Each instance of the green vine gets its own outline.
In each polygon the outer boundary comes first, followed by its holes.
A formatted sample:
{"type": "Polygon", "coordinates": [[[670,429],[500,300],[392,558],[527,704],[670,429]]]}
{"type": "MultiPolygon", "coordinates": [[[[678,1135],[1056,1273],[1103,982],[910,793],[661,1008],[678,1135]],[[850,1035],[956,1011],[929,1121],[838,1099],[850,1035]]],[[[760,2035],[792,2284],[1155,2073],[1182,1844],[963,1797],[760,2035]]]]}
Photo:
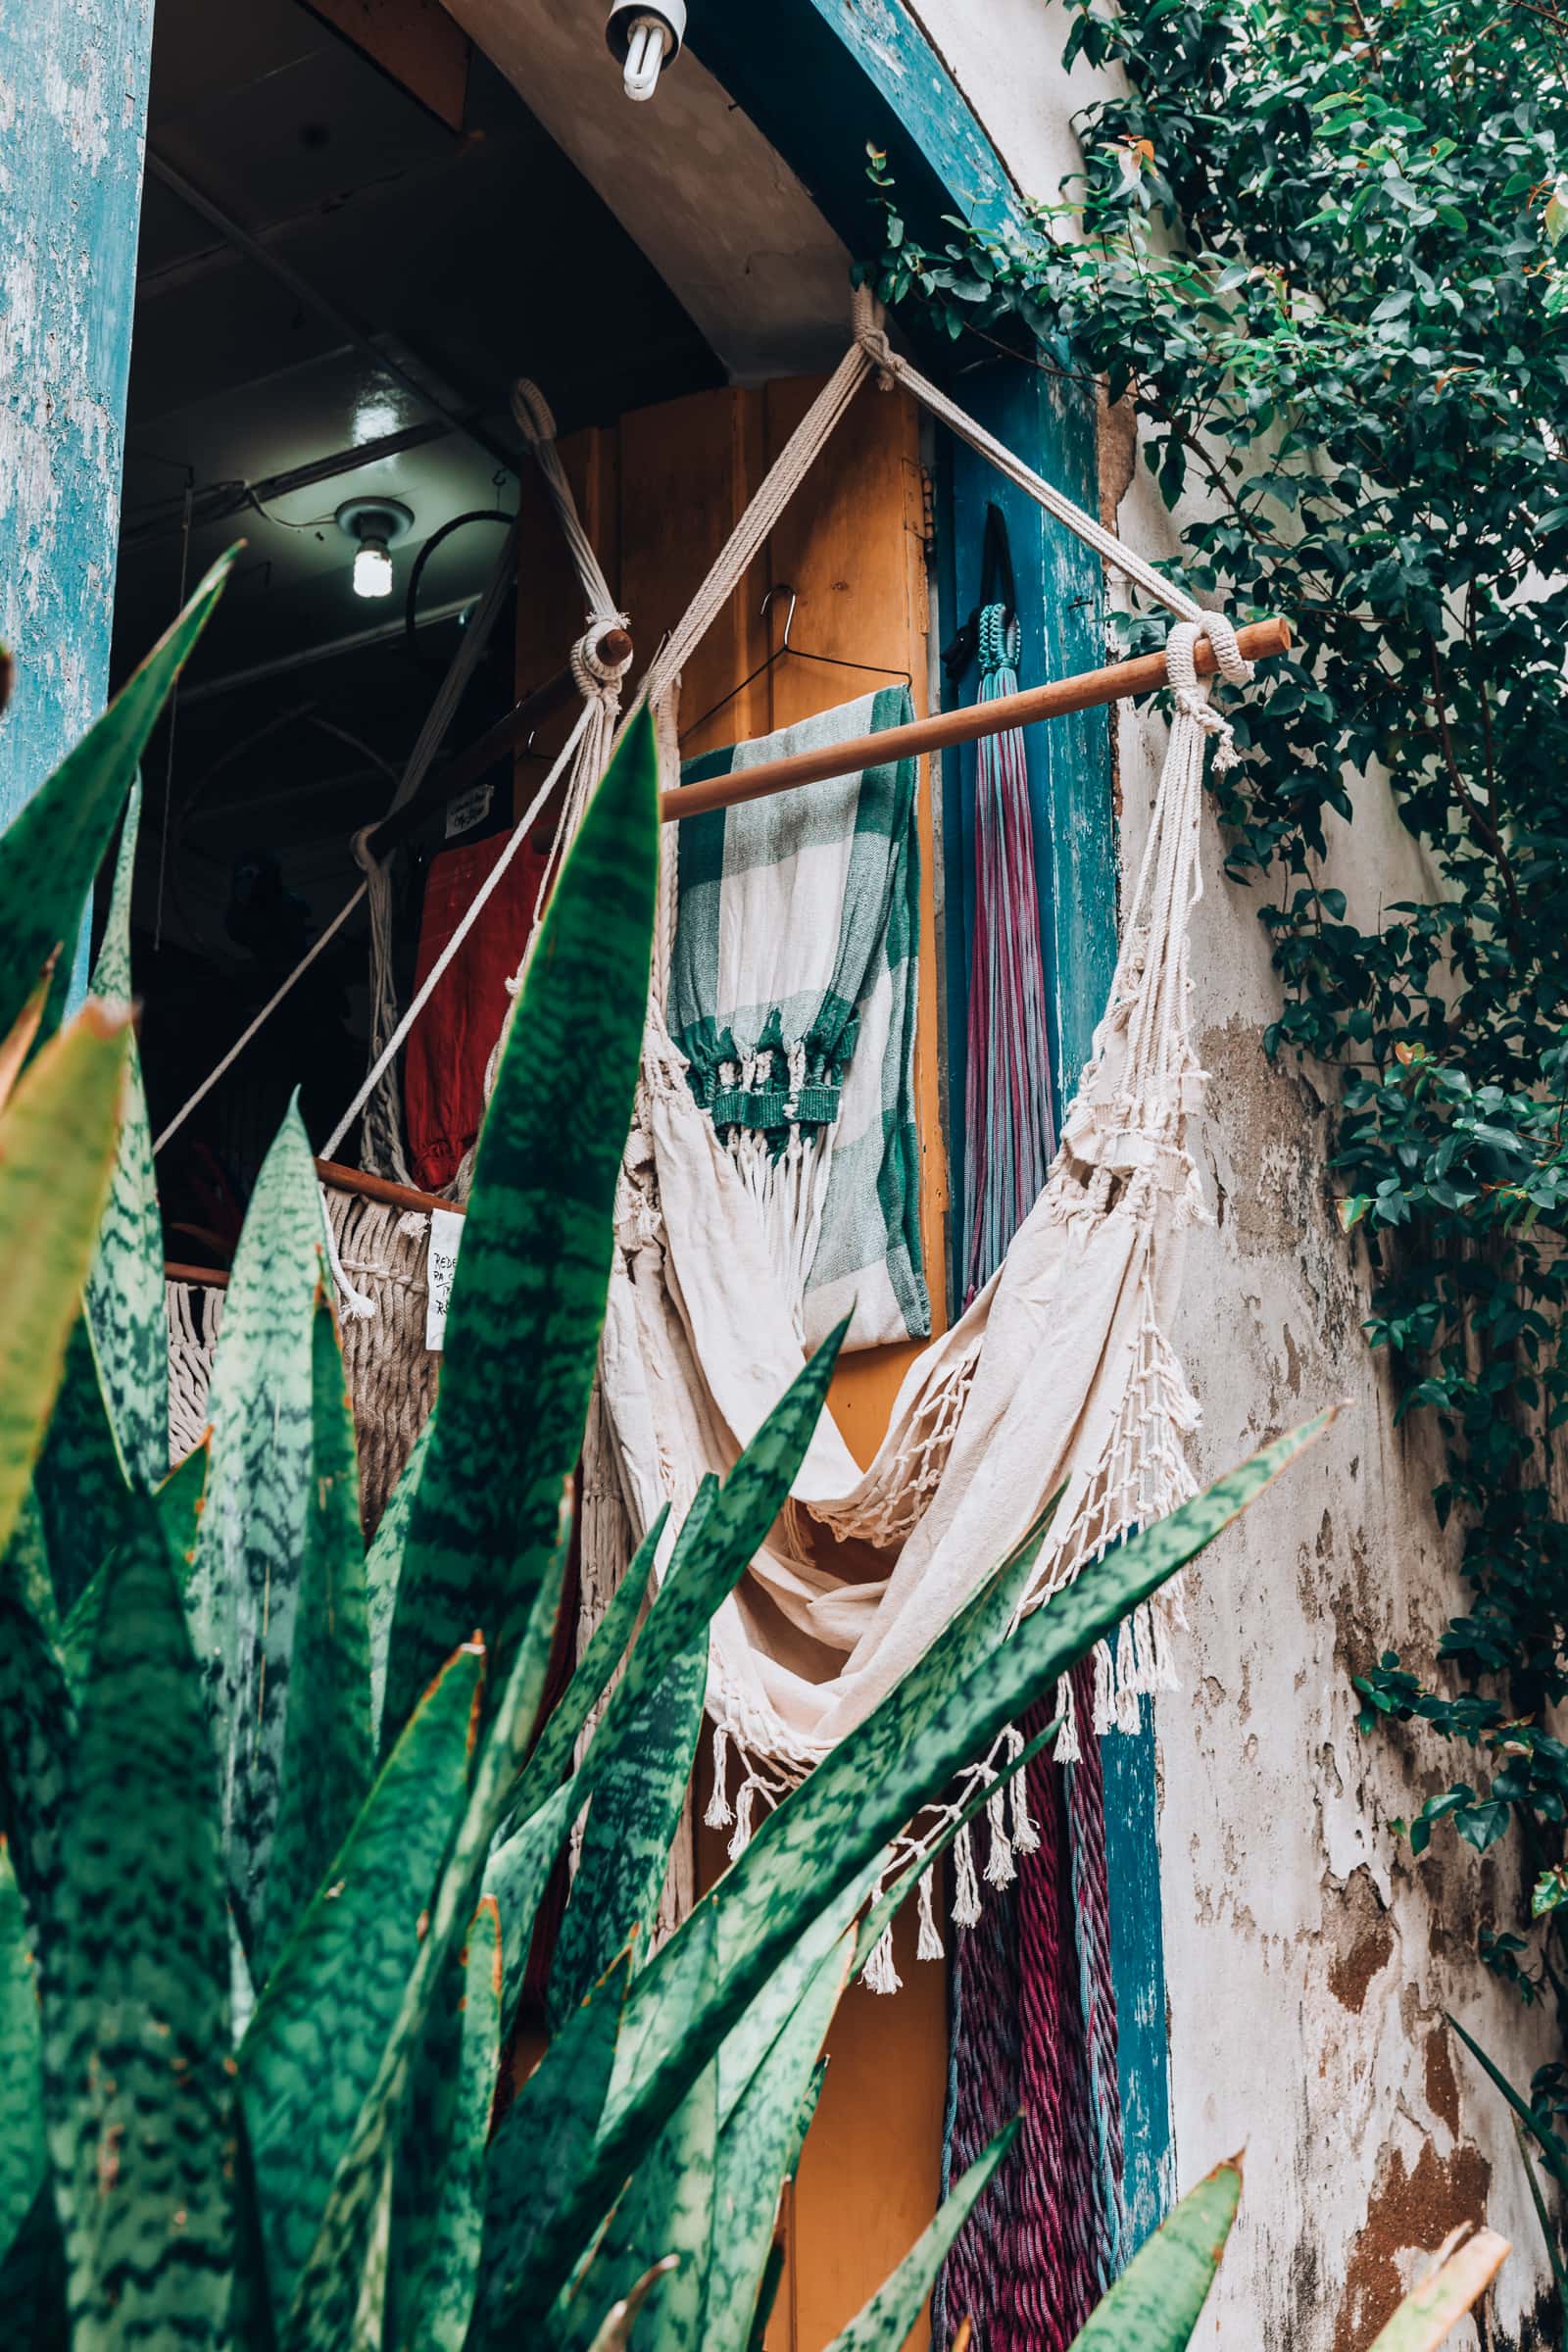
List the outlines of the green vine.
{"type": "Polygon", "coordinates": [[[1551,1489],[1552,1435],[1568,1421],[1568,281],[1555,254],[1568,201],[1568,22],[1527,0],[1127,0],[1113,17],[1075,0],[1066,57],[1119,70],[1080,119],[1082,176],[1005,236],[953,228],[940,249],[911,238],[882,159],[871,159],[887,249],[870,273],[885,301],[921,308],[954,337],[978,331],[1051,368],[1097,374],[1136,406],[1145,455],[1168,506],[1183,500],[1183,572],[1244,612],[1298,614],[1302,648],[1233,717],[1250,757],[1217,786],[1232,879],[1257,884],[1284,1001],[1263,1046],[1337,1066],[1334,1160],[1342,1223],[1366,1243],[1374,1274],[1369,1339],[1396,1361],[1401,1411],[1437,1415],[1447,1461],[1436,1507],[1461,1529],[1468,1602],[1425,1672],[1389,1650],[1357,1677],[1362,1728],[1420,1720],[1458,1757],[1451,1782],[1407,1827],[1417,1855],[1443,1820],[1479,1852],[1511,1836],[1523,1853],[1525,1894],[1487,1926],[1481,1956],[1529,1999],[1554,2002],[1566,2061],[1538,2074],[1526,2114],[1550,2170],[1568,2187],[1568,1744],[1549,1726],[1568,1690],[1568,1530],[1551,1489]],[[1435,878],[1421,899],[1358,911],[1320,878],[1330,838],[1355,819],[1354,777],[1385,783],[1435,878]]]}

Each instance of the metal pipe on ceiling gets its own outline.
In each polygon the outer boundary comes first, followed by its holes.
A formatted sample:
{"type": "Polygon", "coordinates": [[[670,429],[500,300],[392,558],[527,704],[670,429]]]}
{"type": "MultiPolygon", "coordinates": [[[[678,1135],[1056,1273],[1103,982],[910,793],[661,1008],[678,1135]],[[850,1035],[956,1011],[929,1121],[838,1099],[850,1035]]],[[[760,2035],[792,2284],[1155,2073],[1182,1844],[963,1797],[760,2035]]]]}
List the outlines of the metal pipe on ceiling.
{"type": "Polygon", "coordinates": [[[271,276],[383,371],[512,473],[516,471],[516,456],[486,432],[472,417],[448,407],[421,377],[383,351],[370,333],[289,264],[234,220],[151,147],[147,148],[146,171],[205,221],[239,254],[271,276]]]}
{"type": "MultiPolygon", "coordinates": [[[[181,687],[181,707],[186,710],[238,690],[282,676],[293,676],[302,668],[404,638],[406,625],[401,618],[342,637],[310,645],[284,655],[207,680],[181,687]]],[[[418,616],[416,626],[422,630],[456,619],[469,612],[479,600],[478,592],[429,608],[418,616]]]]}
{"type": "MultiPolygon", "coordinates": [[[[209,527],[270,501],[361,469],[450,437],[456,428],[442,417],[409,426],[398,432],[338,451],[252,482],[233,480],[216,483],[194,493],[191,512],[192,528],[209,527]]],[[[128,520],[122,536],[122,550],[133,550],[184,529],[183,498],[162,502],[154,511],[128,520]]]]}

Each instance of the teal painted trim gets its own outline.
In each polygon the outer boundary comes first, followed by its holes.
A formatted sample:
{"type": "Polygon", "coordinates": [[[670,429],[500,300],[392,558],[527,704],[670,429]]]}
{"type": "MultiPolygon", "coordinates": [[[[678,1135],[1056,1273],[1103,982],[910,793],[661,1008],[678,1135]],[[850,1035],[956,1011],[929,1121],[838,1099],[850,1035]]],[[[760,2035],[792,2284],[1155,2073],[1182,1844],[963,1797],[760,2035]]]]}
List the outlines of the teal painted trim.
{"type": "MultiPolygon", "coordinates": [[[[1086,712],[1029,730],[1026,748],[1059,1123],[1063,1071],[1074,1084],[1106,1000],[1116,954],[1116,855],[1111,789],[1109,730],[1104,712],[1086,712]]],[[[1117,1999],[1131,2252],[1173,2202],[1174,2161],[1157,1843],[1157,1798],[1152,1716],[1146,1701],[1139,1735],[1112,1735],[1103,1741],[1113,1970],[1117,1999]]],[[[947,638],[977,603],[987,504],[1000,505],[1009,529],[1022,639],[1020,684],[1027,686],[1095,666],[1104,659],[1104,597],[1100,561],[966,447],[947,443],[942,452],[940,605],[947,638]]],[[[1093,513],[1098,505],[1095,395],[1020,363],[1001,362],[963,376],[954,390],[980,421],[1093,513]]],[[[945,984],[949,1048],[954,1283],[961,1279],[964,1101],[968,987],[974,914],[973,835],[974,752],[949,754],[943,771],[944,854],[948,925],[945,984]]],[[[947,703],[972,700],[977,684],[972,674],[947,703]]]]}
{"type": "Polygon", "coordinates": [[[107,691],[152,23],[152,0],[83,6],[81,0],[27,0],[6,11],[6,38],[0,58],[0,122],[5,122],[5,245],[0,280],[0,634],[17,660],[17,684],[11,707],[0,722],[0,822],[8,821],[100,710],[107,691]]]}
{"type": "Polygon", "coordinates": [[[873,220],[866,177],[866,144],[886,150],[904,213],[920,233],[936,233],[946,213],[998,231],[1022,220],[1017,188],[942,61],[902,0],[692,0],[688,35],[690,46],[799,175],[854,255],[869,251],[873,220]]]}

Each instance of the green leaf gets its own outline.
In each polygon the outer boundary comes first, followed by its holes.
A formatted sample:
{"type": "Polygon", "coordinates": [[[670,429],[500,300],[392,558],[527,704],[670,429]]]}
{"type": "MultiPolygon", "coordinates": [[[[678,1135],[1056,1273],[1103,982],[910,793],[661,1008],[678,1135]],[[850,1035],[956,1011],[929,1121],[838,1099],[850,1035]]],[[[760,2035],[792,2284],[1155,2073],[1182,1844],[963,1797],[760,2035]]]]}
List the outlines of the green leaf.
{"type": "Polygon", "coordinates": [[[483,1654],[470,1643],[450,1661],[416,1709],[370,1794],[328,1884],[316,1897],[266,1984],[240,2050],[240,2072],[275,2309],[285,2315],[319,2229],[335,2175],[376,2075],[421,1947],[422,1926],[466,1789],[483,1654]]]}
{"type": "Polygon", "coordinates": [[[130,1487],[112,1425],[86,1311],[73,1325],[54,1406],[34,1472],[34,1483],[57,1605],[62,1612],[72,1611],[127,1531],[130,1487]]]}
{"type": "Polygon", "coordinates": [[[153,649],[101,717],[23,808],[0,839],[0,1034],[9,1032],[52,952],[64,946],[51,999],[63,1004],[72,951],[91,891],[133,782],[139,759],[176,675],[200,635],[239,551],[234,548],[209,571],[176,622],[153,649]]]}
{"type": "Polygon", "coordinates": [[[641,1056],[658,864],[657,771],[652,721],[645,710],[632,720],[564,862],[540,930],[485,1120],[449,1316],[440,1403],[409,1524],[391,1637],[382,1740],[394,1736],[437,1661],[480,1627],[504,1679],[554,1554],[561,1498],[580,1449],[611,1266],[613,1203],[641,1056]]]}
{"type": "Polygon", "coordinates": [[[314,1329],[326,1261],[323,1216],[311,1150],[297,1107],[290,1107],[260,1172],[234,1260],[211,1383],[212,1454],[207,1504],[202,1514],[189,1593],[198,1650],[206,1667],[218,1749],[230,1897],[258,1982],[274,1956],[287,1919],[268,1911],[267,1883],[280,1796],[296,1624],[313,1494],[315,1426],[314,1329]]]}
{"type": "Polygon", "coordinates": [[[525,1984],[536,1917],[564,1838],[581,1802],[574,1783],[567,1783],[495,1846],[486,1863],[483,1890],[496,1904],[500,1922],[503,1953],[502,2033],[510,2033],[525,1984]]]}
{"type": "Polygon", "coordinates": [[[197,1446],[162,1480],[155,1497],[166,1537],[187,1580],[193,1566],[201,1515],[204,1509],[211,1465],[211,1438],[197,1446]]]}
{"type": "Polygon", "coordinates": [[[592,2352],[625,2352],[638,2315],[645,2301],[668,2271],[677,2265],[678,2257],[670,2256],[652,2266],[626,2296],[612,2306],[593,2341],[592,2352]]]}
{"type": "MultiPolygon", "coordinates": [[[[578,2175],[591,2160],[612,2074],[629,1973],[629,1955],[622,1955],[559,2034],[504,2117],[489,2149],[481,2271],[472,2345],[479,2352],[491,2341],[491,2314],[523,2312],[535,2328],[541,2327],[557,2283],[570,2266],[575,2247],[560,2248],[558,2217],[578,2175]],[[540,2254],[560,2257],[541,2268],[540,2254]]],[[[525,2332],[498,2338],[498,2344],[530,2340],[525,2332]]]]}
{"type": "Polygon", "coordinates": [[[67,1772],[75,1738],[75,1707],[59,1642],[53,1596],[36,1503],[29,1496],[0,1561],[0,1822],[36,1936],[51,1919],[63,1844],[67,1772]]]}
{"type": "MultiPolygon", "coordinates": [[[[834,2339],[827,2352],[900,2352],[913,2328],[942,2263],[981,2194],[1011,2148],[1019,2128],[1016,2120],[1007,2126],[965,2173],[911,2251],[862,2309],[834,2339]]],[[[1134,2330],[1121,2340],[1127,2352],[1157,2352],[1154,2337],[1134,2330]]]]}
{"type": "Polygon", "coordinates": [[[34,1944],[5,1844],[0,1843],[0,2266],[24,2223],[45,2173],[46,2159],[41,2099],[41,2051],[34,1944]]]}
{"type": "Polygon", "coordinates": [[[1507,2241],[1488,2228],[1476,2228],[1438,2268],[1402,2300],[1397,2310],[1374,2339],[1367,2352],[1436,2352],[1487,2289],[1510,2249],[1507,2241]]]}
{"type": "Polygon", "coordinates": [[[129,1038],[126,1017],[90,1003],[67,1031],[37,1054],[0,1115],[0,1262],[6,1266],[6,1311],[0,1333],[0,1547],[11,1538],[64,1368],[67,1345],[79,1308],[114,1160],[129,1038]]]}
{"type": "Polygon", "coordinates": [[[1478,2043],[1450,2013],[1447,2022],[1501,2094],[1523,2127],[1537,2142],[1560,2191],[1568,2195],[1568,2163],[1561,2144],[1553,2133],[1544,2130],[1529,2102],[1512,2084],[1478,2043]]]}
{"type": "MultiPolygon", "coordinates": [[[[116,1165],[87,1288],[87,1314],[111,1427],[121,1455],[135,1483],[150,1491],[166,1475],[169,1454],[168,1350],[163,1237],[147,1109],[136,1042],[133,1035],[116,1165]]],[[[131,790],[124,817],[105,936],[91,985],[95,996],[126,1004],[131,1002],[130,904],[141,797],[139,783],[131,790]]]]}
{"type": "Polygon", "coordinates": [[[345,1383],[333,1305],[324,1290],[318,1290],[313,1324],[311,1466],[290,1669],[282,1781],[267,1884],[267,1927],[261,1954],[279,1951],[348,1837],[374,1778],[364,1554],[354,1425],[345,1383]]]}
{"type": "Polygon", "coordinates": [[[594,1787],[573,1888],[558,1937],[549,1996],[553,2026],[568,2013],[635,1934],[646,1939],[656,1922],[673,1846],[683,1817],[703,1717],[708,1670],[707,1627],[692,1647],[661,1674],[638,1705],[624,1716],[594,1787]]]}
{"type": "Polygon", "coordinates": [[[388,1649],[409,1523],[432,1431],[432,1419],[427,1417],[395,1484],[373,1537],[365,1563],[371,1687],[371,1717],[379,1746],[388,1649]]]}
{"type": "Polygon", "coordinates": [[[485,1900],[470,1927],[467,1945],[453,1975],[461,2000],[447,2030],[430,2035],[415,2088],[393,2205],[395,2291],[385,2352],[464,2352],[479,2272],[485,2193],[485,2158],[501,2050],[501,1922],[494,1902],[485,1900]],[[397,2285],[399,2261],[407,2262],[406,2283],[397,2285]]]}
{"type": "MultiPolygon", "coordinates": [[[[720,2132],[713,2187],[714,2223],[704,2352],[745,2352],[775,2229],[783,2186],[796,2171],[817,2081],[821,2046],[850,1975],[854,1954],[853,1936],[842,1936],[817,1966],[794,2011],[752,2076],[737,2106],[720,2132]]],[[[725,2053],[737,2036],[731,2035],[720,2054],[720,2077],[725,2053]]]]}
{"type": "Polygon", "coordinates": [[[1075,2338],[1069,2352],[1123,2352],[1132,2343],[1142,2352],[1181,2352],[1191,2341],[1219,2265],[1240,2199],[1243,2179],[1238,2158],[1219,2165],[1184,2198],[1139,2251],[1075,2338]]]}
{"type": "Polygon", "coordinates": [[[228,1943],[210,1734],[175,1567],[150,1500],[134,1500],[130,1535],[111,1560],[71,1771],[52,1928],[41,1942],[47,2128],[57,2202],[63,2222],[73,2352],[101,2352],[138,2341],[226,2348],[234,2243],[235,2089],[229,2048],[228,1943]]]}
{"type": "Polygon", "coordinates": [[[716,2162],[716,2066],[710,2064],[698,2078],[654,2143],[642,2155],[592,2260],[549,2339],[564,2352],[589,2352],[599,2316],[609,2303],[627,2297],[651,2265],[674,2255],[678,2260],[652,2298],[638,2330],[639,2352],[706,2352],[711,2250],[718,2216],[712,2194],[716,2162]]]}

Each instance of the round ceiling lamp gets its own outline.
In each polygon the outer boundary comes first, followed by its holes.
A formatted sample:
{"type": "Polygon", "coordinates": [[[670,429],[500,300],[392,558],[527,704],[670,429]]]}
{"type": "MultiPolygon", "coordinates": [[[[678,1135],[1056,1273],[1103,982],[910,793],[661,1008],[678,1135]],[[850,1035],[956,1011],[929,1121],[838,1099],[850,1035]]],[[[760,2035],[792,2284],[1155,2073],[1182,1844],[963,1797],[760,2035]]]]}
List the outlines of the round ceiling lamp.
{"type": "Polygon", "coordinates": [[[626,96],[641,103],[654,97],[662,68],[679,57],[687,23],[686,0],[660,0],[657,6],[648,6],[648,0],[613,0],[607,24],[607,43],[622,69],[626,96]]]}
{"type": "Polygon", "coordinates": [[[382,497],[363,497],[345,502],[336,510],[335,523],[356,546],[353,569],[353,589],[359,597],[378,600],[392,595],[394,579],[390,548],[408,535],[415,520],[412,511],[402,502],[382,497]]]}

